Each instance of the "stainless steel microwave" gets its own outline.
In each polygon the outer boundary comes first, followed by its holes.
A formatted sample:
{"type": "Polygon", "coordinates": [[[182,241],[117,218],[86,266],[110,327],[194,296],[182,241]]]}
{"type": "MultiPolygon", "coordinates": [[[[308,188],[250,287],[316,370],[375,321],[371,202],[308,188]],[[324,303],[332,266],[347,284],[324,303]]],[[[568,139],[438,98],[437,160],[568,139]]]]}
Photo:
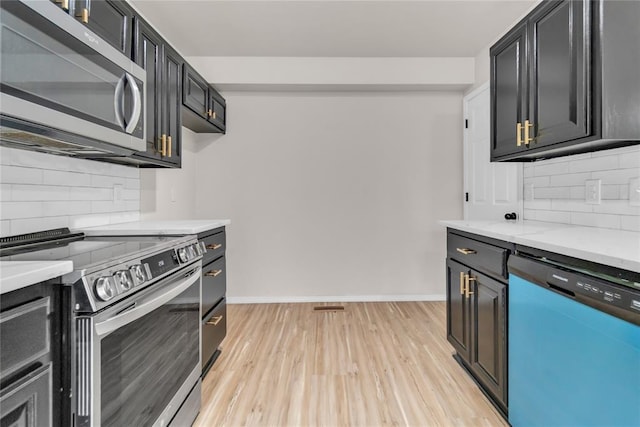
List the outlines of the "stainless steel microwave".
{"type": "Polygon", "coordinates": [[[36,0],[2,1],[0,3],[0,37],[1,49],[0,72],[0,145],[81,157],[124,156],[146,149],[145,124],[146,74],[143,69],[50,1],[36,0]]]}

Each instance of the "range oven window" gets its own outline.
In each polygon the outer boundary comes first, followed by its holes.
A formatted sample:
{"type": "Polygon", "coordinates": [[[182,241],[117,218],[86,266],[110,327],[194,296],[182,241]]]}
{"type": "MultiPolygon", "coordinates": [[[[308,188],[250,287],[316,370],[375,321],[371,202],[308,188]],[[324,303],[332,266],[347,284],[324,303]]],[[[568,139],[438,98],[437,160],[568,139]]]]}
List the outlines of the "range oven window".
{"type": "MultiPolygon", "coordinates": [[[[96,392],[98,401],[94,403],[100,409],[99,424],[95,418],[90,425],[112,426],[117,427],[151,425],[158,420],[179,390],[187,383],[195,368],[200,366],[199,332],[200,316],[199,302],[200,290],[200,280],[190,279],[194,282],[183,291],[159,307],[101,337],[94,332],[94,362],[100,371],[94,373],[100,382],[90,387],[96,392]]],[[[112,320],[124,313],[139,309],[162,292],[157,291],[134,303],[132,298],[115,309],[108,320],[112,320]]],[[[99,328],[100,322],[94,321],[94,328],[99,328]]],[[[171,289],[171,284],[161,289],[171,289]]]]}

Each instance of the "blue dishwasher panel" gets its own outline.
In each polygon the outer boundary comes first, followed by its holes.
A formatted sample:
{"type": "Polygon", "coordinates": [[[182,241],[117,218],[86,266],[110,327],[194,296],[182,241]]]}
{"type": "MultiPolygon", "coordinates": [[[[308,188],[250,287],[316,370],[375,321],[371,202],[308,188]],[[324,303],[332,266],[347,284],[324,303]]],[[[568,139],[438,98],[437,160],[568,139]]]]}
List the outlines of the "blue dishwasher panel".
{"type": "Polygon", "coordinates": [[[543,427],[562,426],[640,426],[640,327],[555,293],[511,274],[509,282],[509,381],[508,385],[509,421],[514,427],[537,426],[543,427]]]}

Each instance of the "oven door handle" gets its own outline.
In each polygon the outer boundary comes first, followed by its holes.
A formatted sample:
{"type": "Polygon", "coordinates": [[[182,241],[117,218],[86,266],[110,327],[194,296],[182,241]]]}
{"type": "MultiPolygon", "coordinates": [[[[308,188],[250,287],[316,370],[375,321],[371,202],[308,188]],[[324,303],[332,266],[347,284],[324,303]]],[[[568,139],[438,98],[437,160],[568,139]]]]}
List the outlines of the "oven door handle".
{"type": "Polygon", "coordinates": [[[199,280],[201,275],[201,268],[198,268],[189,276],[177,284],[173,285],[169,290],[165,289],[142,298],[136,302],[136,306],[133,308],[99,323],[95,323],[94,327],[97,335],[101,337],[110,333],[142,317],[165,304],[177,296],[199,280]]]}

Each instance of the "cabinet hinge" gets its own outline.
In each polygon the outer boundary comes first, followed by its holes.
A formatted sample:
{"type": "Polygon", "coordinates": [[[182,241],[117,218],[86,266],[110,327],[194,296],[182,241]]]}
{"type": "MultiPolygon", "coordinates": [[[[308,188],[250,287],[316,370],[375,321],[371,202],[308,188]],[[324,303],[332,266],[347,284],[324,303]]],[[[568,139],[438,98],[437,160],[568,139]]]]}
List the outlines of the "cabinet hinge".
{"type": "Polygon", "coordinates": [[[465,119],[465,129],[468,129],[468,119],[465,119]]]}

